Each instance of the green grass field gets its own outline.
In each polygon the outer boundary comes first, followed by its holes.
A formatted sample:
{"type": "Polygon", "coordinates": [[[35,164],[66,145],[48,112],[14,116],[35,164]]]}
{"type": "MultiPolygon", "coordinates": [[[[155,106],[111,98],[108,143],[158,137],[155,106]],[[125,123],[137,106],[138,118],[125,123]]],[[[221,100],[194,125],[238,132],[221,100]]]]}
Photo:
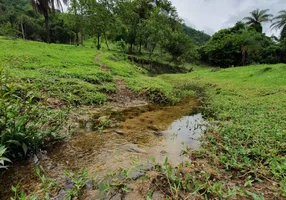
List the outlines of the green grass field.
{"type": "Polygon", "coordinates": [[[204,87],[207,91],[208,101],[207,110],[218,122],[218,130],[208,132],[204,140],[207,154],[218,159],[222,169],[227,170],[232,170],[242,175],[247,174],[241,178],[246,183],[248,178],[255,183],[266,177],[278,182],[280,186],[280,193],[286,194],[286,159],[285,155],[286,143],[286,64],[279,64],[277,65],[259,65],[225,69],[213,72],[208,68],[203,68],[192,73],[177,75],[163,75],[161,78],[173,84],[174,87],[179,86],[186,89],[197,87],[204,87]]]}
{"type": "Polygon", "coordinates": [[[107,65],[111,73],[101,71],[99,65],[94,61],[94,57],[101,52],[90,47],[93,45],[87,45],[87,47],[77,47],[68,45],[48,44],[43,43],[18,40],[7,40],[1,39],[0,48],[6,50],[0,52],[0,66],[8,68],[11,75],[22,79],[35,85],[41,94],[50,97],[59,98],[70,102],[74,105],[80,105],[101,104],[107,101],[107,94],[117,92],[112,74],[126,81],[127,85],[134,91],[150,96],[149,93],[153,91],[161,92],[163,97],[162,102],[169,102],[175,100],[171,92],[172,86],[158,78],[150,78],[146,76],[146,72],[142,69],[129,63],[126,56],[113,52],[105,52],[100,59],[102,63],[107,65]]]}
{"type": "Polygon", "coordinates": [[[158,96],[162,97],[159,102],[176,102],[185,95],[195,95],[195,91],[202,102],[203,110],[208,117],[213,119],[217,122],[216,129],[210,129],[204,138],[204,148],[202,152],[218,161],[217,165],[221,170],[232,171],[240,175],[241,179],[249,186],[258,182],[269,179],[276,184],[275,196],[286,195],[286,64],[270,65],[253,65],[253,66],[224,69],[213,72],[212,68],[194,66],[195,71],[187,74],[176,74],[162,75],[155,77],[148,77],[146,71],[139,67],[130,63],[126,56],[114,51],[104,51],[100,59],[102,63],[108,66],[111,72],[103,72],[93,58],[100,52],[90,47],[78,47],[66,45],[47,44],[17,40],[16,41],[0,39],[0,65],[9,71],[10,75],[21,79],[33,85],[40,96],[59,98],[70,102],[74,105],[80,105],[101,104],[107,101],[107,94],[116,92],[114,76],[118,77],[126,82],[127,87],[136,92],[144,94],[152,101],[158,100],[158,96]]]}

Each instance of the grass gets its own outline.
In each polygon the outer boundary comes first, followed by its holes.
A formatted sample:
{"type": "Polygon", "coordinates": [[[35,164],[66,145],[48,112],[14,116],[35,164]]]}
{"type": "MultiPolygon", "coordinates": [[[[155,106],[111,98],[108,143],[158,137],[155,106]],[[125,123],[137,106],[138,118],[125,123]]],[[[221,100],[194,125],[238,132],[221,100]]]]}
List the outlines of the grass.
{"type": "Polygon", "coordinates": [[[39,42],[16,40],[5,40],[0,38],[0,48],[6,50],[0,52],[0,65],[9,69],[10,74],[34,85],[47,97],[58,98],[70,102],[74,105],[82,105],[101,104],[108,101],[107,95],[111,93],[115,93],[116,89],[113,76],[116,76],[125,81],[128,87],[134,91],[146,96],[152,101],[158,101],[159,103],[172,102],[178,99],[173,97],[172,89],[172,85],[159,78],[146,77],[147,72],[141,68],[129,63],[127,56],[116,51],[104,52],[100,59],[110,69],[111,73],[102,71],[99,66],[94,60],[94,57],[100,53],[100,52],[90,47],[94,46],[90,42],[84,47],[77,47],[68,45],[52,44],[47,44],[39,42]],[[151,94],[155,91],[158,92],[158,97],[151,94]]]}
{"type": "Polygon", "coordinates": [[[49,44],[28,41],[16,40],[13,41],[1,39],[0,48],[6,50],[0,52],[0,63],[3,67],[8,68],[11,75],[22,79],[35,85],[40,89],[41,93],[49,97],[59,98],[70,102],[75,105],[84,104],[100,104],[108,100],[105,93],[110,93],[115,92],[116,89],[113,83],[113,77],[108,73],[101,71],[98,65],[94,61],[94,56],[99,53],[95,49],[65,45],[49,44]]]}
{"type": "MultiPolygon", "coordinates": [[[[219,181],[213,183],[207,188],[204,183],[200,183],[190,179],[199,185],[203,185],[205,193],[210,193],[209,198],[215,197],[221,198],[233,191],[227,190],[227,182],[236,182],[241,188],[239,195],[245,195],[259,198],[264,195],[272,198],[286,196],[286,117],[286,64],[270,65],[258,65],[218,70],[214,72],[211,68],[206,67],[190,66],[196,71],[186,74],[176,74],[162,75],[155,77],[148,77],[146,71],[129,62],[126,55],[113,51],[104,52],[99,60],[110,69],[110,72],[103,72],[94,60],[94,56],[100,53],[88,45],[84,47],[77,47],[66,45],[44,44],[44,43],[15,40],[15,41],[0,39],[0,48],[6,50],[0,52],[0,65],[9,70],[10,75],[21,79],[37,88],[38,96],[58,98],[70,102],[75,105],[81,105],[102,104],[108,100],[107,95],[116,92],[114,76],[124,80],[130,89],[147,97],[150,101],[162,103],[173,103],[179,101],[185,94],[194,95],[194,90],[203,103],[205,115],[217,122],[215,127],[208,130],[203,140],[203,149],[195,155],[200,158],[207,158],[210,163],[222,173],[228,174],[228,180],[216,177],[219,181]],[[271,186],[264,186],[265,191],[256,191],[255,186],[259,185],[262,180],[271,186]]],[[[167,180],[172,184],[170,177],[171,174],[167,174],[167,180]]],[[[179,191],[169,190],[177,195],[179,191]]],[[[192,176],[197,176],[196,172],[192,176]]]]}
{"type": "Polygon", "coordinates": [[[218,129],[209,131],[204,138],[204,150],[209,156],[218,160],[222,169],[233,172],[234,179],[239,176],[241,180],[247,182],[249,178],[255,183],[259,180],[270,180],[273,184],[277,183],[279,189],[275,190],[277,196],[283,195],[286,196],[286,163],[285,152],[286,142],[285,138],[286,134],[286,65],[284,64],[276,65],[256,65],[245,67],[224,69],[214,72],[209,68],[204,68],[193,73],[177,75],[164,75],[160,77],[176,86],[183,88],[206,87],[209,100],[209,107],[215,120],[219,121],[218,129]]]}
{"type": "Polygon", "coordinates": [[[174,92],[173,87],[170,83],[165,82],[163,79],[156,77],[147,77],[147,71],[135,65],[130,63],[126,55],[115,52],[104,52],[101,57],[101,62],[105,64],[110,70],[112,75],[118,77],[126,82],[127,86],[133,91],[141,94],[147,97],[150,101],[158,103],[173,103],[179,100],[177,96],[174,92]]]}

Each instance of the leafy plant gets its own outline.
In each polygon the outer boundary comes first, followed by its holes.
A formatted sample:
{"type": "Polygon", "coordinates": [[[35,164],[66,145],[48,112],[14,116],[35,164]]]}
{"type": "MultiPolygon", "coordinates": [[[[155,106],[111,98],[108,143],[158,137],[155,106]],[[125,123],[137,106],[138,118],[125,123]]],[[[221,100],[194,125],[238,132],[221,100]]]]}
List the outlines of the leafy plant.
{"type": "Polygon", "coordinates": [[[34,195],[30,197],[23,191],[19,191],[20,187],[20,183],[18,183],[17,186],[12,186],[12,190],[14,193],[14,197],[11,197],[10,200],[36,200],[38,199],[38,195],[34,195]]]}
{"type": "Polygon", "coordinates": [[[48,177],[47,176],[44,170],[43,169],[39,170],[41,169],[38,166],[35,168],[36,172],[36,176],[40,178],[42,185],[43,188],[45,193],[45,200],[49,200],[50,198],[50,194],[52,189],[56,187],[57,187],[57,183],[52,179],[48,177]]]}
{"type": "Polygon", "coordinates": [[[2,146],[0,143],[0,169],[3,168],[8,168],[6,167],[4,162],[6,161],[7,162],[11,162],[9,159],[3,156],[6,152],[7,148],[6,150],[5,146],[2,146]]]}
{"type": "Polygon", "coordinates": [[[72,199],[74,197],[80,197],[82,194],[82,190],[85,185],[87,181],[88,172],[84,169],[80,169],[82,170],[79,172],[78,171],[73,173],[69,171],[64,171],[65,175],[70,178],[73,184],[73,189],[69,190],[68,193],[69,198],[72,199]]]}
{"type": "Polygon", "coordinates": [[[29,152],[33,152],[37,151],[39,147],[43,145],[43,141],[55,138],[65,119],[66,114],[65,111],[52,111],[36,100],[37,98],[37,90],[29,84],[14,79],[7,75],[7,73],[3,68],[0,72],[0,129],[1,133],[0,138],[0,145],[5,145],[7,149],[7,157],[13,158],[26,156],[29,152]]]}

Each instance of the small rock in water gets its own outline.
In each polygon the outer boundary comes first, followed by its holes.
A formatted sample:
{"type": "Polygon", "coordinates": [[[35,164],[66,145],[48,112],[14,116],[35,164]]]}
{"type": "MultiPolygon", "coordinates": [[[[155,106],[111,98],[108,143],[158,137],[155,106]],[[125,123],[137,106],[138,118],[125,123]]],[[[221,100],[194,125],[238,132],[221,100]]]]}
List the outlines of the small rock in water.
{"type": "Polygon", "coordinates": [[[121,147],[123,148],[123,149],[130,152],[142,153],[146,153],[146,151],[142,149],[141,149],[135,144],[127,144],[121,147]]]}
{"type": "Polygon", "coordinates": [[[94,122],[93,121],[90,121],[86,122],[85,130],[89,132],[92,131],[94,131],[96,129],[95,126],[94,122]]]}
{"type": "Polygon", "coordinates": [[[36,154],[34,154],[33,161],[34,164],[37,164],[39,160],[36,154]]]}
{"type": "Polygon", "coordinates": [[[84,198],[86,200],[90,200],[105,199],[101,197],[103,196],[101,196],[99,191],[95,190],[90,190],[92,191],[87,191],[84,198]]]}
{"type": "Polygon", "coordinates": [[[58,195],[54,197],[51,198],[51,200],[61,200],[66,198],[67,196],[67,192],[65,190],[61,189],[58,195]]]}
{"type": "Polygon", "coordinates": [[[114,130],[114,132],[122,136],[124,135],[124,132],[120,130],[114,130]]]}
{"type": "Polygon", "coordinates": [[[152,199],[155,200],[159,200],[164,199],[165,195],[162,193],[158,191],[155,191],[152,196],[152,199]]]}
{"type": "Polygon", "coordinates": [[[157,136],[163,136],[163,133],[161,132],[156,132],[155,130],[154,135],[157,136]]]}
{"type": "Polygon", "coordinates": [[[146,175],[145,174],[145,172],[143,171],[131,171],[128,177],[129,178],[135,180],[136,180],[142,176],[146,175]]]}
{"type": "Polygon", "coordinates": [[[158,131],[160,129],[155,125],[150,125],[146,128],[153,130],[154,131],[158,131]]]}
{"type": "Polygon", "coordinates": [[[88,180],[85,185],[85,188],[88,190],[92,190],[93,188],[93,184],[92,180],[88,180]]]}
{"type": "Polygon", "coordinates": [[[118,193],[116,195],[109,199],[112,200],[121,200],[122,198],[122,194],[118,193]]]}

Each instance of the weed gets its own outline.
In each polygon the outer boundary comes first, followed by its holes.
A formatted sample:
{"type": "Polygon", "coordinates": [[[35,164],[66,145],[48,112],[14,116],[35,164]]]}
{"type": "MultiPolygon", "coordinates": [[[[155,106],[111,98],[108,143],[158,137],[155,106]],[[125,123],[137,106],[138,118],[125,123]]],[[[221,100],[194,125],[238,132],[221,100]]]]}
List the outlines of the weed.
{"type": "Polygon", "coordinates": [[[51,199],[50,198],[50,196],[52,189],[57,187],[57,183],[52,179],[48,177],[47,176],[44,170],[39,168],[40,167],[37,167],[35,168],[36,172],[36,176],[40,178],[42,185],[43,188],[45,193],[44,199],[47,200],[51,199]]]}
{"type": "Polygon", "coordinates": [[[69,198],[72,199],[75,197],[80,197],[82,194],[82,190],[84,187],[87,181],[88,172],[84,169],[80,169],[82,170],[79,172],[72,173],[69,171],[64,171],[65,175],[70,178],[73,184],[73,189],[67,191],[69,198]]]}
{"type": "Polygon", "coordinates": [[[5,146],[0,145],[0,169],[3,168],[7,169],[6,165],[5,167],[5,162],[11,162],[9,159],[3,156],[6,152],[7,148],[5,148],[5,146]]]}
{"type": "Polygon", "coordinates": [[[16,185],[18,186],[12,186],[12,190],[14,193],[14,197],[11,197],[10,200],[36,200],[38,199],[38,195],[34,195],[30,197],[23,191],[19,191],[20,187],[20,183],[18,184],[16,185]]]}
{"type": "Polygon", "coordinates": [[[11,158],[22,157],[26,156],[30,152],[36,152],[43,143],[43,141],[55,138],[62,125],[65,120],[66,112],[64,111],[53,111],[45,107],[44,105],[37,101],[38,98],[37,91],[34,87],[19,80],[12,78],[7,74],[6,70],[2,69],[0,72],[0,124],[1,137],[0,138],[0,144],[7,146],[7,157],[11,158]]]}

